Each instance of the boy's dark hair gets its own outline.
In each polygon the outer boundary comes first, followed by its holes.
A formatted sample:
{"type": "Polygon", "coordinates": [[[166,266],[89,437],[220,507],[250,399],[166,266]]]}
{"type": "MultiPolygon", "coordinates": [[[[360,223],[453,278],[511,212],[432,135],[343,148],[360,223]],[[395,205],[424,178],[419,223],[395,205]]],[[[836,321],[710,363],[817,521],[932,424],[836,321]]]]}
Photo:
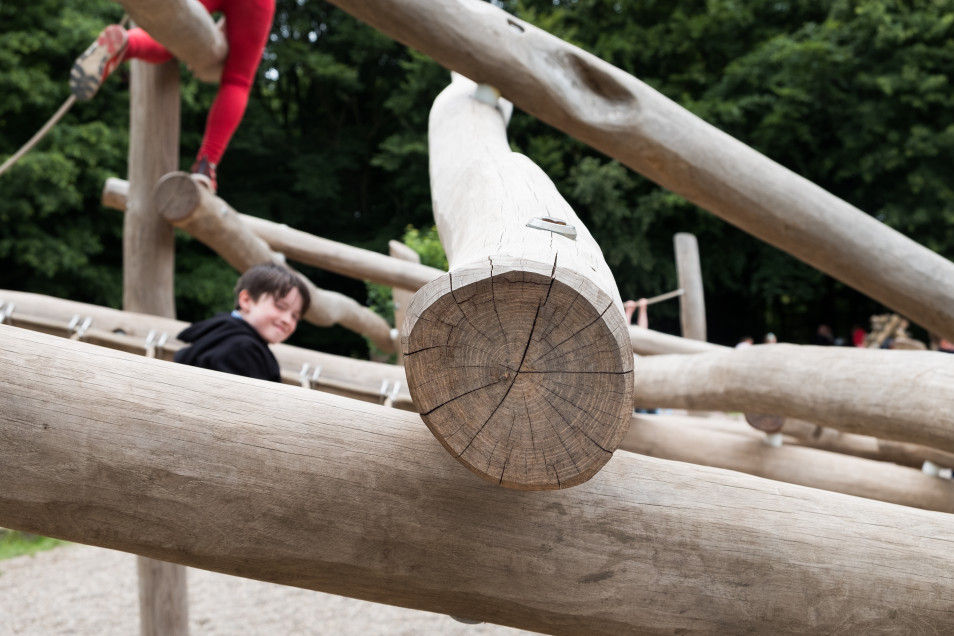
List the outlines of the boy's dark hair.
{"type": "Polygon", "coordinates": [[[239,309],[238,297],[241,290],[247,290],[249,294],[256,302],[265,294],[269,294],[276,299],[284,298],[294,287],[298,290],[302,299],[301,316],[305,314],[309,308],[311,300],[309,291],[304,281],[298,274],[283,266],[276,263],[266,263],[250,268],[240,277],[234,289],[235,297],[235,309],[239,309]]]}

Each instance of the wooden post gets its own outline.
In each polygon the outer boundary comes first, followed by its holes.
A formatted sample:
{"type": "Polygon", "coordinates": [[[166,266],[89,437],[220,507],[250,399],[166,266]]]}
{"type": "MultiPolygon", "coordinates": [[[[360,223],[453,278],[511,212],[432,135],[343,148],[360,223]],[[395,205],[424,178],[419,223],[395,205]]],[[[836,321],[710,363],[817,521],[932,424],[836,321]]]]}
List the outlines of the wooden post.
{"type": "MultiPolygon", "coordinates": [[[[264,241],[249,230],[231,207],[184,172],[172,172],[162,177],[156,187],[154,197],[156,207],[167,222],[186,231],[208,245],[241,273],[260,263],[272,262],[284,263],[284,258],[272,251],[264,241]]],[[[330,326],[337,323],[369,338],[383,351],[390,353],[396,350],[397,334],[383,318],[350,298],[338,293],[319,289],[302,275],[311,296],[311,305],[303,318],[319,326],[330,326]]]]}
{"type": "Polygon", "coordinates": [[[427,426],[454,457],[482,478],[513,489],[562,489],[588,480],[607,462],[625,433],[631,411],[633,359],[617,287],[597,245],[546,175],[524,156],[511,152],[506,137],[506,115],[491,96],[485,103],[478,96],[491,91],[457,75],[434,103],[429,122],[430,170],[435,218],[451,271],[418,291],[407,310],[403,340],[409,388],[427,426]],[[575,239],[562,233],[574,229],[575,239]]]}
{"type": "MultiPolygon", "coordinates": [[[[123,305],[126,310],[175,318],[174,279],[174,232],[158,214],[152,202],[152,190],[159,177],[178,166],[180,109],[178,65],[174,60],[161,65],[135,61],[131,62],[129,170],[130,189],[128,210],[124,222],[123,305]]],[[[142,636],[165,634],[176,636],[188,634],[188,601],[185,570],[182,566],[141,557],[137,560],[140,586],[140,627],[142,636]]]]}
{"type": "Polygon", "coordinates": [[[839,347],[823,347],[776,344],[691,355],[664,355],[641,358],[635,405],[644,408],[674,408],[768,413],[805,420],[842,431],[927,446],[954,453],[954,413],[949,406],[954,403],[954,367],[946,354],[926,351],[894,351],[839,347]]]}
{"type": "Polygon", "coordinates": [[[667,354],[692,354],[726,350],[724,346],[697,340],[675,336],[652,330],[630,325],[628,330],[633,352],[639,355],[645,356],[667,354]]]}
{"type": "Polygon", "coordinates": [[[674,238],[675,257],[679,288],[683,289],[684,293],[680,297],[680,314],[683,338],[701,341],[707,341],[707,336],[704,294],[698,244],[695,236],[688,233],[677,233],[674,238]]]}
{"type": "Polygon", "coordinates": [[[495,85],[507,99],[526,112],[580,140],[749,233],[785,251],[907,316],[914,322],[954,341],[954,264],[708,124],[632,76],[590,54],[512,16],[491,3],[474,0],[449,0],[437,3],[427,0],[330,0],[339,7],[395,39],[432,57],[439,63],[478,82],[495,85]]]}
{"type": "MultiPolygon", "coordinates": [[[[394,307],[394,323],[397,328],[403,327],[407,309],[413,295],[409,290],[394,286],[392,290],[394,307]]],[[[398,241],[391,240],[389,243],[389,252],[391,257],[413,263],[420,264],[420,256],[417,252],[406,245],[398,241]]],[[[403,357],[403,348],[399,348],[398,355],[398,363],[403,367],[404,362],[403,357]]]]}
{"type": "Polygon", "coordinates": [[[222,68],[228,52],[228,44],[224,34],[201,3],[196,0],[117,0],[137,25],[142,27],[155,39],[161,43],[179,60],[186,64],[195,76],[204,82],[218,82],[221,76],[222,68]]]}
{"type": "Polygon", "coordinates": [[[225,573],[395,605],[477,619],[543,633],[576,634],[667,633],[834,633],[840,630],[954,633],[954,553],[950,549],[951,516],[770,481],[722,470],[620,453],[593,479],[574,489],[530,493],[497,488],[461,469],[423,428],[418,415],[290,387],[148,359],[0,325],[0,526],[136,553],[225,573]]]}
{"type": "Polygon", "coordinates": [[[660,458],[732,470],[779,481],[939,512],[954,513],[954,481],[929,476],[916,469],[876,460],[842,455],[806,447],[786,444],[776,448],[766,443],[765,436],[753,430],[732,433],[711,429],[704,418],[642,415],[634,415],[632,423],[620,449],[660,458]]]}

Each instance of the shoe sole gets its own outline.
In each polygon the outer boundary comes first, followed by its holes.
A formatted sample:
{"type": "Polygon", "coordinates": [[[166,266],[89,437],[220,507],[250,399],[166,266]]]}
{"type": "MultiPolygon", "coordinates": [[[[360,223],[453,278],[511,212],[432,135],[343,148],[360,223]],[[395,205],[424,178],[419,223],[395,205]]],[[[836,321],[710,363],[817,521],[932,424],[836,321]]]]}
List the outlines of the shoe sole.
{"type": "Polygon", "coordinates": [[[71,70],[69,84],[72,94],[80,101],[86,101],[92,98],[105,80],[122,60],[122,55],[125,50],[127,42],[124,29],[116,25],[112,25],[104,30],[90,46],[76,61],[71,70]]]}

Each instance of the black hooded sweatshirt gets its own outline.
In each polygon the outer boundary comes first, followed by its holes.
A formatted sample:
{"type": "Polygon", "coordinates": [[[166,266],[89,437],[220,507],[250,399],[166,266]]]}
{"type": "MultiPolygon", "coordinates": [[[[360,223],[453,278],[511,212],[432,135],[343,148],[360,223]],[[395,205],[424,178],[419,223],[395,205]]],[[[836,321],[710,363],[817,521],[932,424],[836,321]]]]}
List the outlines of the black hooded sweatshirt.
{"type": "Polygon", "coordinates": [[[248,377],[281,382],[280,367],[264,339],[245,320],[226,314],[219,314],[211,318],[194,324],[182,331],[176,338],[192,344],[188,347],[180,350],[173,356],[176,362],[248,377]]]}

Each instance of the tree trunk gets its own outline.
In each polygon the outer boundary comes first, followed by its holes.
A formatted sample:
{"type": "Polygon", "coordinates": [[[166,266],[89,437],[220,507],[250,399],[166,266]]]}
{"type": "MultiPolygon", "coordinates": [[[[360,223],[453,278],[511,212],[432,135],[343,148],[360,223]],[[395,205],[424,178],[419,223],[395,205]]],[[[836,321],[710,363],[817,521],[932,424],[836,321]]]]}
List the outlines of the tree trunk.
{"type": "Polygon", "coordinates": [[[137,25],[141,27],[164,46],[179,60],[183,62],[198,79],[207,82],[219,82],[223,65],[228,52],[228,44],[224,34],[201,3],[195,0],[117,0],[137,25]]]}
{"type": "Polygon", "coordinates": [[[430,170],[435,218],[451,271],[420,290],[410,304],[402,333],[409,388],[426,424],[451,454],[479,476],[506,487],[524,489],[566,488],[588,480],[608,461],[625,432],[632,406],[632,354],[617,288],[598,246],[543,172],[525,157],[511,152],[505,135],[506,116],[497,106],[477,100],[473,83],[458,75],[434,103],[429,122],[430,170]],[[552,219],[552,231],[528,227],[535,217],[552,219]],[[576,240],[557,232],[575,228],[576,240]]]}
{"type": "Polygon", "coordinates": [[[684,292],[680,297],[680,314],[683,338],[700,341],[707,341],[707,332],[704,295],[701,266],[697,241],[694,235],[686,233],[677,233],[674,237],[674,245],[676,265],[679,286],[684,292]]]}
{"type": "MultiPolygon", "coordinates": [[[[167,222],[191,234],[209,246],[240,272],[262,263],[277,262],[284,264],[284,259],[272,251],[265,242],[250,231],[232,208],[190,177],[187,173],[174,172],[164,176],[157,184],[154,197],[156,207],[167,222]]],[[[396,350],[396,334],[383,318],[344,295],[319,289],[302,276],[311,295],[311,305],[303,318],[319,326],[330,326],[337,323],[369,338],[382,350],[389,353],[396,350]]]]}
{"type": "Polygon", "coordinates": [[[954,632],[954,554],[950,549],[951,516],[768,481],[737,473],[620,453],[593,480],[575,489],[530,493],[497,488],[461,469],[426,432],[417,415],[271,383],[147,359],[0,325],[0,526],[96,545],[240,576],[553,634],[834,633],[848,626],[859,633],[954,632]]]}
{"type": "Polygon", "coordinates": [[[635,415],[620,449],[660,458],[731,470],[783,482],[939,512],[954,513],[954,481],[929,476],[914,468],[792,445],[773,447],[767,444],[764,436],[753,430],[740,429],[735,433],[716,430],[708,426],[705,418],[635,415]]]}
{"type": "Polygon", "coordinates": [[[841,431],[924,445],[954,453],[954,414],[950,407],[954,402],[954,366],[945,354],[934,352],[898,351],[777,344],[687,356],[671,355],[641,358],[635,401],[636,407],[740,411],[770,414],[806,420],[841,431]]]}
{"type": "Polygon", "coordinates": [[[393,38],[434,58],[437,62],[480,83],[492,84],[519,108],[578,139],[729,222],[898,311],[925,328],[954,340],[954,264],[711,126],[630,75],[588,53],[518,19],[490,3],[473,0],[451,0],[437,3],[426,0],[331,0],[336,5],[393,38]]]}

